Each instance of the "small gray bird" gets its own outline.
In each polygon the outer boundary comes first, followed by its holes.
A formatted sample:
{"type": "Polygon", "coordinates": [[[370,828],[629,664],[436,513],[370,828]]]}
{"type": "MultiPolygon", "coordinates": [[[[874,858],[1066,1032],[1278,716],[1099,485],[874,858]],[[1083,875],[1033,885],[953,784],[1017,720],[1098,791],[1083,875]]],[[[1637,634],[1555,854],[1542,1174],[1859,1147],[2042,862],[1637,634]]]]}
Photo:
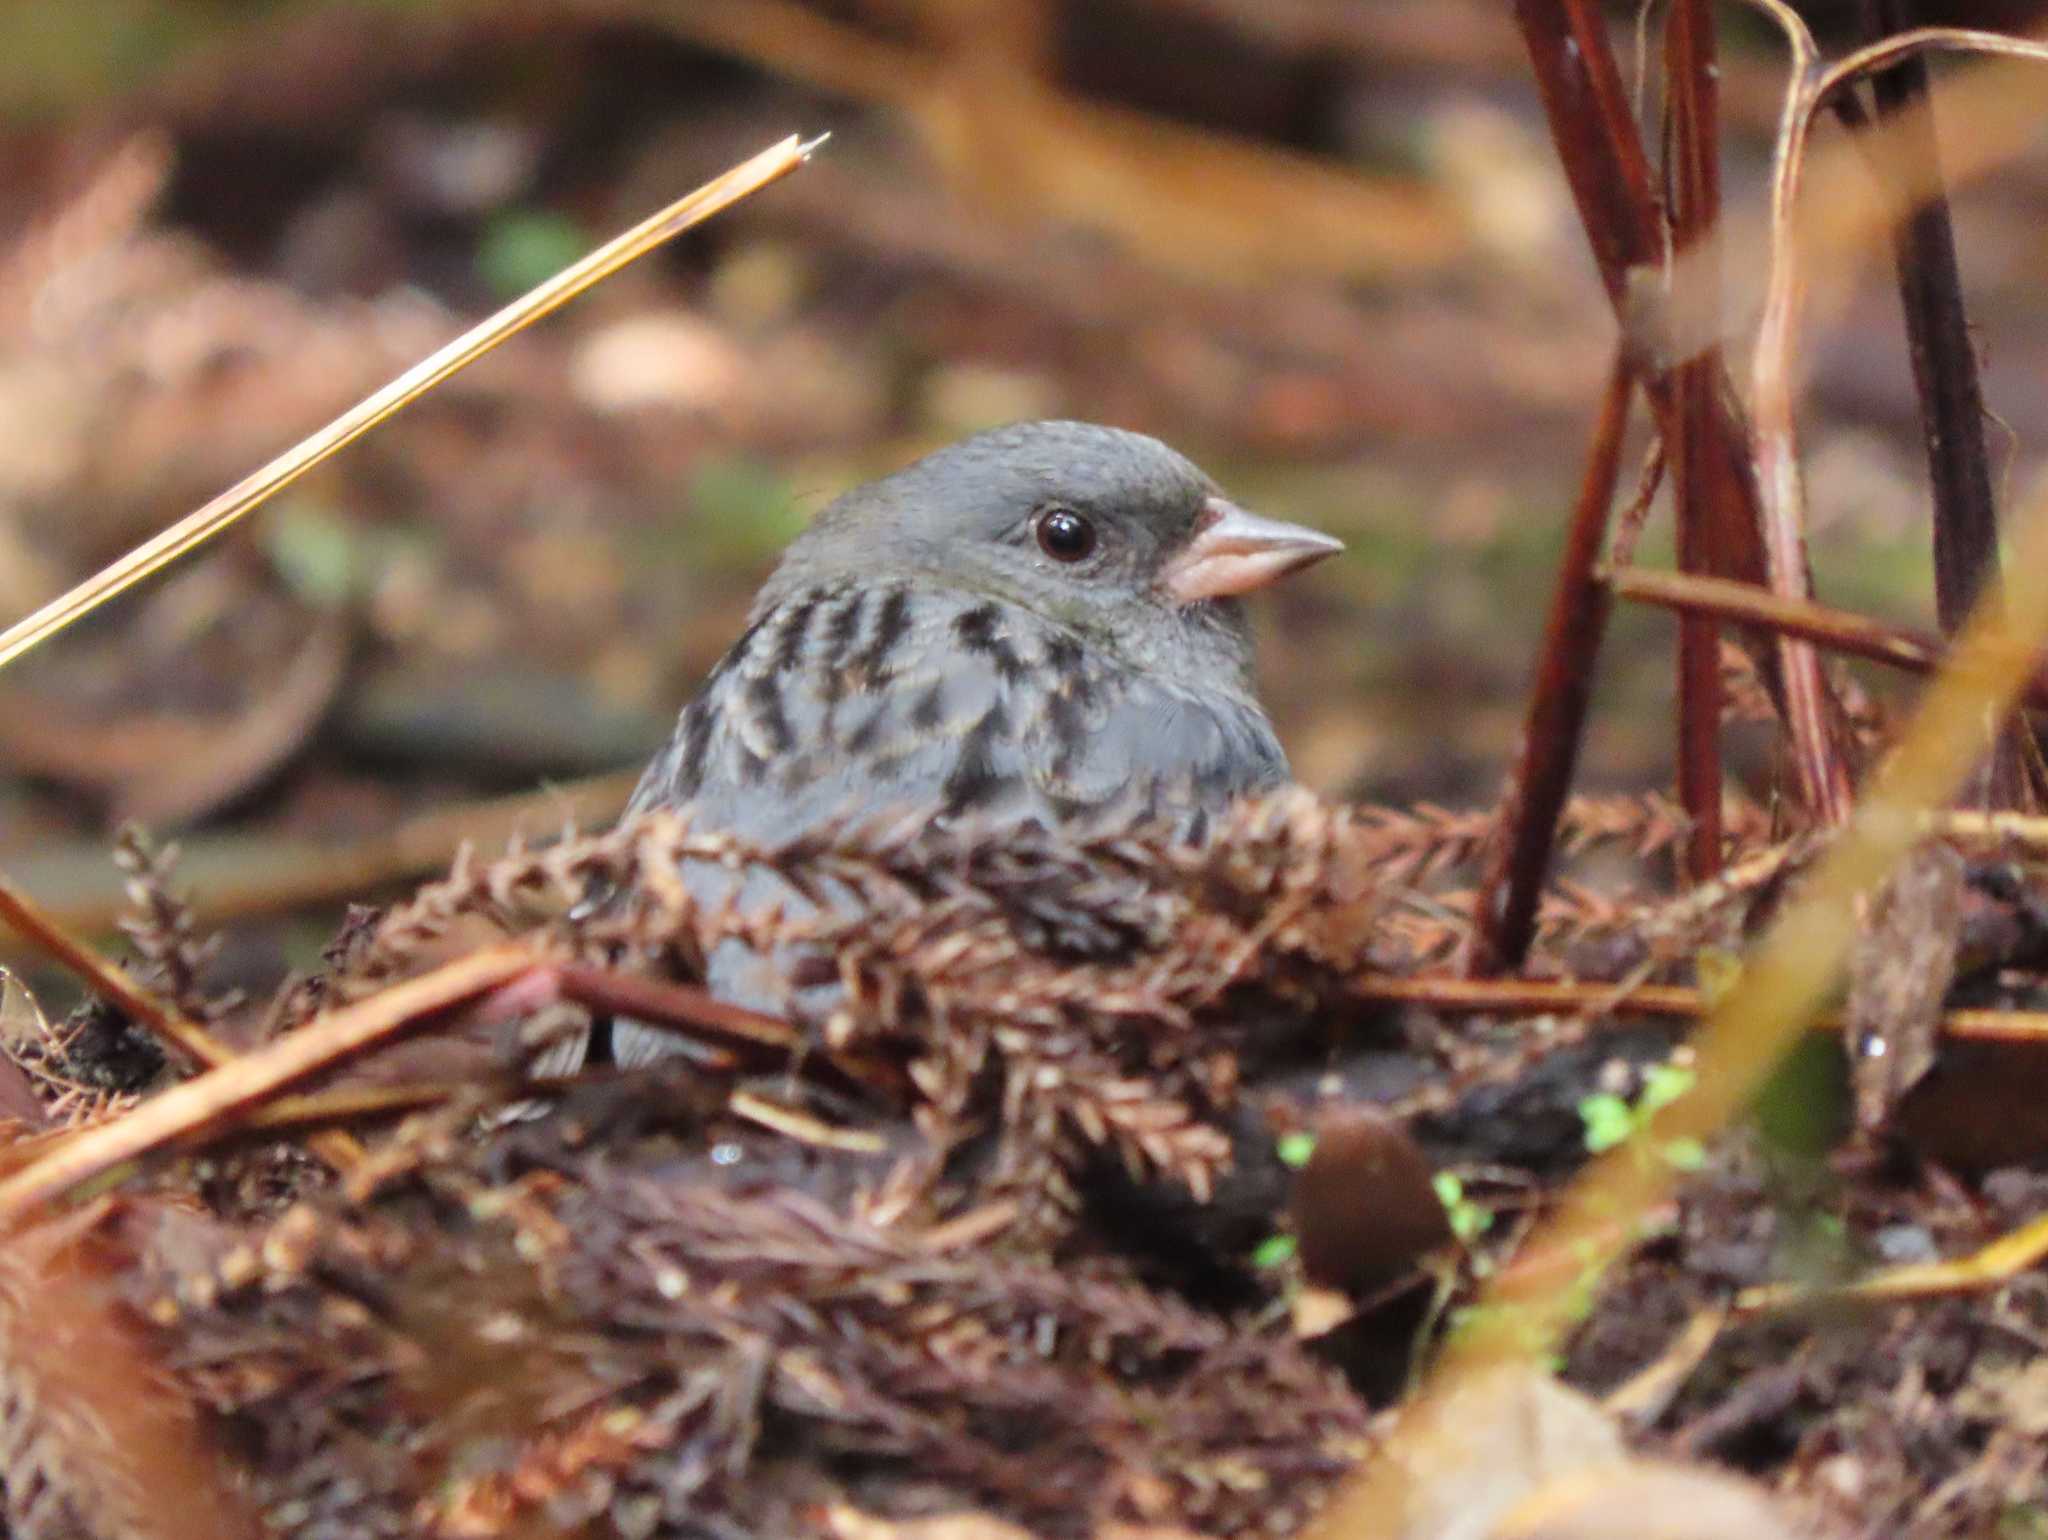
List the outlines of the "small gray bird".
{"type": "MultiPolygon", "coordinates": [[[[691,808],[696,826],[770,843],[854,816],[910,811],[987,828],[1034,820],[1052,827],[1113,810],[1168,818],[1192,838],[1232,799],[1288,780],[1288,762],[1254,693],[1250,637],[1238,597],[1342,549],[1333,537],[1244,512],[1192,463],[1153,438],[1081,422],[1043,421],[974,436],[837,499],[791,546],[755,601],[746,630],[712,671],[640,783],[628,809],[691,808]]],[[[771,1011],[789,1004],[776,964],[734,943],[713,953],[710,986],[723,997],[771,1011]]],[[[627,1066],[660,1056],[674,1040],[643,1025],[615,1022],[613,1057],[627,1066]]],[[[804,907],[786,885],[758,872],[740,889],[739,902],[804,907]]],[[[701,901],[722,902],[741,878],[710,865],[686,874],[701,901]]]]}

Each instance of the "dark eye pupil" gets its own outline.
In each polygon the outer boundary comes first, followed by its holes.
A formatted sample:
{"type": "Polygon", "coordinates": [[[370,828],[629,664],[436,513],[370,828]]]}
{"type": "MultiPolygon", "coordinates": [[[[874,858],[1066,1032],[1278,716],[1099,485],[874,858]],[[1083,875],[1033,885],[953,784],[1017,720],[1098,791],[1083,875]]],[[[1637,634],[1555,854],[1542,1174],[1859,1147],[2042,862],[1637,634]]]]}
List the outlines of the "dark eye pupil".
{"type": "Polygon", "coordinates": [[[1080,514],[1068,509],[1055,509],[1042,516],[1037,527],[1038,539],[1042,549],[1055,560],[1069,563],[1083,559],[1094,549],[1096,538],[1092,524],[1080,514]]]}

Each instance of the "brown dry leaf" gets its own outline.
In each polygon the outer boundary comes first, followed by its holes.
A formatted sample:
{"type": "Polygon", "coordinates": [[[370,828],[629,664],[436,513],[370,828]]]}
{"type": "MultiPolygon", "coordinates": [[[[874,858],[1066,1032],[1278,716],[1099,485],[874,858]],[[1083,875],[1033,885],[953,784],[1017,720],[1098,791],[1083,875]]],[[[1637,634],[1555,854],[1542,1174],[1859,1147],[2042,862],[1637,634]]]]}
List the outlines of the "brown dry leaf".
{"type": "Polygon", "coordinates": [[[1060,95],[1022,77],[969,71],[922,99],[921,123],[943,162],[981,197],[1033,222],[1048,218],[1114,233],[1160,266],[1209,280],[1270,280],[1277,271],[1335,277],[1383,277],[1451,262],[1465,244],[1454,220],[1433,193],[1343,174],[1314,162],[1060,95]]]}
{"type": "MultiPolygon", "coordinates": [[[[986,1513],[961,1511],[913,1519],[889,1519],[837,1503],[823,1513],[824,1530],[836,1540],[1034,1540],[1031,1532],[986,1513]]],[[[1096,1530],[1096,1540],[1201,1540],[1194,1532],[1182,1528],[1111,1523],[1096,1530]]]]}
{"type": "Polygon", "coordinates": [[[1380,1455],[1396,1476],[1401,1505],[1384,1514],[1373,1533],[1391,1540],[1478,1540],[1496,1533],[1497,1522],[1528,1497],[1569,1474],[1619,1463],[1626,1451],[1616,1427],[1590,1398],[1519,1362],[1498,1368],[1461,1383],[1444,1396],[1420,1402],[1402,1421],[1380,1455]]]}
{"type": "Polygon", "coordinates": [[[1487,1535],[1489,1540],[1730,1540],[1791,1540],[1798,1533],[1785,1515],[1759,1488],[1730,1474],[1663,1461],[1644,1460],[1570,1474],[1549,1483],[1519,1503],[1487,1535]]]}
{"type": "Polygon", "coordinates": [[[1357,1317],[1358,1308],[1351,1298],[1336,1290],[1309,1285],[1302,1288],[1291,1296],[1290,1307],[1291,1324],[1295,1336],[1305,1341],[1326,1335],[1357,1317]]]}
{"type": "Polygon", "coordinates": [[[190,1402],[159,1367],[114,1297],[121,1260],[100,1257],[85,1230],[104,1210],[11,1235],[0,1255],[0,1506],[7,1535],[32,1540],[224,1540],[257,1534],[256,1522],[213,1463],[190,1402]]]}
{"type": "Polygon", "coordinates": [[[46,1040],[49,1032],[48,1022],[33,994],[19,978],[4,966],[0,966],[0,1045],[10,1052],[46,1040]]]}
{"type": "Polygon", "coordinates": [[[1852,952],[1844,1032],[1851,1065],[1857,1125],[1866,1134],[1886,1126],[1901,1099],[1933,1066],[1938,1045],[1941,1008],[1956,975],[1962,917],[1963,861],[1952,847],[1930,840],[1909,856],[1874,902],[1852,952]]]}
{"type": "MultiPolygon", "coordinates": [[[[109,823],[140,822],[156,827],[180,826],[222,805],[264,780],[301,748],[334,701],[345,679],[350,646],[350,621],[343,611],[322,609],[304,615],[271,617],[271,630],[297,634],[296,648],[287,658],[259,660],[234,637],[221,644],[252,666],[251,690],[220,712],[203,709],[86,707],[82,692],[59,683],[43,690],[10,689],[0,695],[0,759],[19,772],[47,777],[106,798],[109,823]]],[[[222,617],[224,628],[255,633],[254,623],[222,617]]],[[[147,611],[136,626],[150,655],[147,611]]]]}
{"type": "Polygon", "coordinates": [[[1957,1410],[1976,1415],[2029,1438],[2048,1438],[2048,1359],[2035,1359],[2026,1363],[1978,1366],[1956,1399],[1957,1410]]]}
{"type": "Polygon", "coordinates": [[[1031,1540],[1030,1532],[986,1513],[956,1512],[915,1519],[892,1519],[869,1514],[845,1505],[835,1505],[824,1514],[825,1529],[838,1540],[1031,1540]]]}
{"type": "Polygon", "coordinates": [[[904,109],[948,171],[986,201],[1031,221],[1050,218],[1111,233],[1163,266],[1205,278],[1269,280],[1276,271],[1350,278],[1425,271],[1455,259],[1469,244],[1448,199],[1417,182],[1374,179],[1317,161],[1067,96],[1036,76],[1037,58],[993,46],[980,17],[945,50],[889,44],[785,0],[700,0],[658,12],[665,26],[710,46],[727,49],[783,76],[904,109]]]}
{"type": "Polygon", "coordinates": [[[112,811],[119,821],[167,825],[184,823],[231,800],[271,774],[301,748],[334,701],[345,679],[350,646],[350,621],[341,610],[316,610],[303,642],[268,690],[226,723],[207,723],[196,751],[159,766],[155,775],[129,783],[118,794],[112,811]]]}
{"type": "Polygon", "coordinates": [[[39,603],[71,566],[92,563],[156,526],[166,505],[204,497],[274,452],[279,441],[312,425],[435,345],[445,324],[415,299],[315,304],[280,284],[230,274],[197,241],[149,226],[146,216],[171,174],[171,152],[161,135],[143,132],[115,148],[71,202],[0,252],[0,411],[12,430],[0,440],[0,527],[39,557],[33,573],[11,573],[0,589],[39,603]]]}
{"type": "Polygon", "coordinates": [[[14,1059],[17,1054],[33,1051],[50,1038],[50,1026],[33,994],[11,971],[0,965],[0,1119],[11,1119],[37,1127],[48,1121],[42,1103],[14,1059]]]}
{"type": "Polygon", "coordinates": [[[717,323],[679,309],[659,309],[629,315],[599,328],[576,344],[568,362],[568,384],[578,401],[598,413],[613,414],[653,408],[710,414],[722,421],[734,399],[745,390],[750,361],[738,342],[717,323]]]}

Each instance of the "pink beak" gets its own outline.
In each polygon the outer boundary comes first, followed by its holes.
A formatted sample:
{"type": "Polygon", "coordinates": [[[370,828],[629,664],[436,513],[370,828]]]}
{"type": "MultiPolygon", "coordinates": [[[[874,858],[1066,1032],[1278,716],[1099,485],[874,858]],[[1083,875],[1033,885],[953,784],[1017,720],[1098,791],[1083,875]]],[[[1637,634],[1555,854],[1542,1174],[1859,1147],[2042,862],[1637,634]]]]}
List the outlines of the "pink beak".
{"type": "Polygon", "coordinates": [[[1310,528],[1255,516],[1218,495],[1208,498],[1188,545],[1165,563],[1159,578],[1160,589],[1173,603],[1184,604],[1247,593],[1344,549],[1341,541],[1310,528]]]}

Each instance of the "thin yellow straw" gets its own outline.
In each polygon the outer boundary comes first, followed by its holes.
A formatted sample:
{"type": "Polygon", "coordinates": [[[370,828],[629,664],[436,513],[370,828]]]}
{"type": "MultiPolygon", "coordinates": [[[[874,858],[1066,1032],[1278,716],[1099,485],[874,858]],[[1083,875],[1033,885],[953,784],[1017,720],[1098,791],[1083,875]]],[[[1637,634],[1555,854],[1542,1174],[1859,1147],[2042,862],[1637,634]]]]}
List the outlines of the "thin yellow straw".
{"type": "Polygon", "coordinates": [[[0,668],[226,528],[323,461],[502,342],[667,241],[784,176],[803,163],[823,139],[803,142],[794,134],[698,188],[539,285],[385,385],[349,411],[150,540],[0,634],[0,668]]]}

